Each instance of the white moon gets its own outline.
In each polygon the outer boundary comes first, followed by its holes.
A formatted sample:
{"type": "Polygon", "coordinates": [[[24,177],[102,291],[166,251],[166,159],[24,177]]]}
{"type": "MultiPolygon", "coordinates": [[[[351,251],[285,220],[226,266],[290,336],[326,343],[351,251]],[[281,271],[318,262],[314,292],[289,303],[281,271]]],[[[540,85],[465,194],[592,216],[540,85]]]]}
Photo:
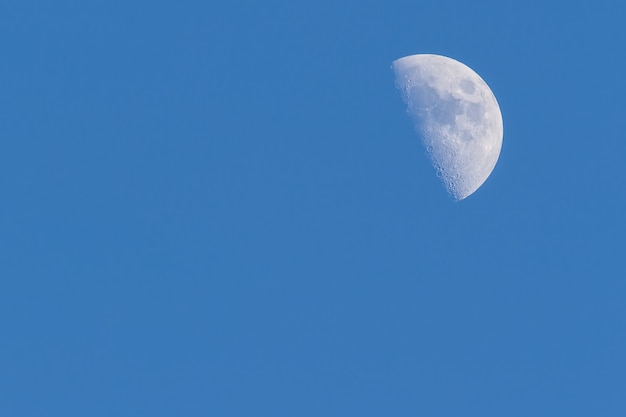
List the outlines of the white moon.
{"type": "Polygon", "coordinates": [[[454,200],[459,201],[474,193],[486,180],[494,169],[501,150],[503,133],[502,115],[494,94],[480,76],[467,66],[453,59],[443,56],[427,54],[419,54],[401,58],[393,62],[396,84],[407,107],[407,111],[414,121],[416,131],[420,134],[427,153],[439,177],[454,200]]]}

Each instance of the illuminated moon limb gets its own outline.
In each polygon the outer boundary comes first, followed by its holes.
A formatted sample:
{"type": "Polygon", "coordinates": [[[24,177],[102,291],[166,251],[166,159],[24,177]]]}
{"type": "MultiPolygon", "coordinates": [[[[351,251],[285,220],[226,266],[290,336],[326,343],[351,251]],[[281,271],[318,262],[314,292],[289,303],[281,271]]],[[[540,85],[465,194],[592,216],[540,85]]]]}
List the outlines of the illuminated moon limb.
{"type": "Polygon", "coordinates": [[[407,111],[413,120],[416,130],[420,135],[427,154],[448,192],[454,200],[459,201],[474,193],[486,180],[494,169],[501,150],[503,134],[503,123],[499,106],[493,93],[480,76],[467,66],[453,59],[439,55],[419,54],[401,58],[393,62],[396,84],[407,107],[407,111]]]}

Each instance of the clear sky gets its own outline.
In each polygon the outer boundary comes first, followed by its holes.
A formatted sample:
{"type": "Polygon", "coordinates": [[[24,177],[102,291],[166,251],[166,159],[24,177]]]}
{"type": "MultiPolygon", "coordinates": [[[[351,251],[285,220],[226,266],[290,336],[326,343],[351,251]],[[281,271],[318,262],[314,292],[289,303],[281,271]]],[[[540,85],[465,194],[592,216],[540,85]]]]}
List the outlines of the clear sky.
{"type": "Polygon", "coordinates": [[[624,124],[626,9],[623,1],[355,1],[255,1],[3,0],[0,13],[0,415],[10,417],[213,416],[217,417],[370,416],[551,416],[626,416],[626,310],[624,124]],[[391,61],[416,52],[450,56],[472,67],[492,88],[504,116],[504,143],[499,161],[489,180],[468,199],[453,204],[433,173],[394,85],[391,61]]]}

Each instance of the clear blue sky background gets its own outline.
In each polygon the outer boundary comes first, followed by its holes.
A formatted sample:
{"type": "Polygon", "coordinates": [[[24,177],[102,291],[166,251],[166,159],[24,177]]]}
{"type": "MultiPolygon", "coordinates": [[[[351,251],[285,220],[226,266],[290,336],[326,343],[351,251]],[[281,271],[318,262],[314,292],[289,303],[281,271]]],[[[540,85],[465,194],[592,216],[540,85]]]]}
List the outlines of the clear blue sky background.
{"type": "Polygon", "coordinates": [[[243,1],[3,1],[0,13],[0,415],[10,417],[65,416],[343,416],[586,416],[626,416],[626,312],[624,126],[626,7],[622,1],[243,1]],[[448,55],[469,65],[487,81],[501,105],[505,129],[502,153],[491,178],[469,199],[453,204],[435,177],[394,86],[391,61],[416,52],[448,55]]]}

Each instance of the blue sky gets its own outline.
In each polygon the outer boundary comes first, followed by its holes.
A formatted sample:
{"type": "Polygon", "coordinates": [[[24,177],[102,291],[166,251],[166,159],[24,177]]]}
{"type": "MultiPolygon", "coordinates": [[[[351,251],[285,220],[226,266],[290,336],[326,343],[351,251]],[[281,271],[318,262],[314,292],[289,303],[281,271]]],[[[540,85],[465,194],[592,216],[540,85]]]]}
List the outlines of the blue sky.
{"type": "Polygon", "coordinates": [[[480,416],[623,416],[626,411],[626,298],[623,97],[626,92],[623,18],[626,7],[621,2],[501,1],[178,1],[6,1],[0,7],[0,415],[7,416],[480,416]],[[477,192],[458,204],[450,201],[425,157],[394,85],[391,61],[415,53],[440,53],[467,64],[485,79],[498,99],[504,117],[504,147],[494,173],[477,192]]]}

